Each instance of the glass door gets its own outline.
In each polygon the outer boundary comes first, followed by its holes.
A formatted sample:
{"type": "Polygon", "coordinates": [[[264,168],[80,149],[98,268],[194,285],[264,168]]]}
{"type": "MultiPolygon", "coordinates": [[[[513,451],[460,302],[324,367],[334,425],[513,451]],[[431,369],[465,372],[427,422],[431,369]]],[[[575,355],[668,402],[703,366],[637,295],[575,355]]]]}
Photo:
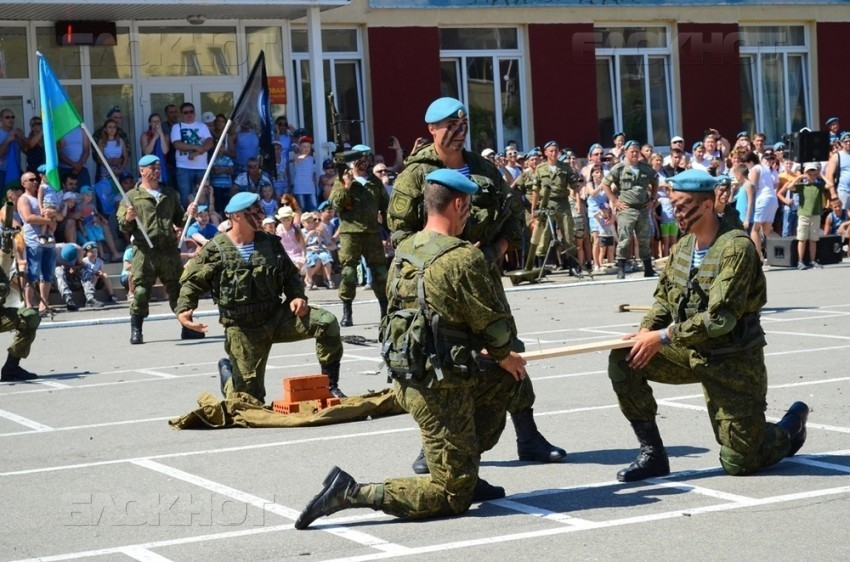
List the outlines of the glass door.
{"type": "MultiPolygon", "coordinates": [[[[2,88],[0,92],[0,114],[11,116],[11,119],[0,119],[2,128],[8,130],[13,128],[22,130],[23,136],[17,143],[20,151],[17,155],[20,163],[16,170],[23,171],[27,169],[27,156],[24,150],[24,141],[31,131],[30,120],[35,115],[34,108],[34,101],[30,93],[23,88],[2,88]]],[[[14,156],[7,154],[1,158],[4,170],[0,170],[0,179],[5,186],[10,182],[19,182],[19,178],[6,178],[5,169],[7,164],[6,159],[14,156]]]]}

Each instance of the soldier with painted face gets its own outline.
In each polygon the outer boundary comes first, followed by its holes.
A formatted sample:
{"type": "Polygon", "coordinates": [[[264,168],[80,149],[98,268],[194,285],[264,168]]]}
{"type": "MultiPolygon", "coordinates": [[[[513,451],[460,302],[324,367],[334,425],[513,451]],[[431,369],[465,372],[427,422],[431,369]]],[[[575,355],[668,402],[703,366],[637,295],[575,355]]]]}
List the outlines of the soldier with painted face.
{"type": "Polygon", "coordinates": [[[381,316],[385,316],[387,303],[385,291],[387,274],[386,263],[381,237],[381,224],[386,222],[387,209],[389,197],[382,181],[371,172],[371,147],[356,144],[352,149],[367,154],[352,163],[349,171],[344,174],[342,180],[336,179],[329,199],[340,220],[339,233],[339,261],[342,267],[342,275],[339,287],[339,296],[343,305],[343,314],[340,326],[353,326],[352,311],[352,302],[355,298],[357,281],[356,268],[363,256],[372,273],[372,288],[379,303],[381,316]]]}
{"type": "Polygon", "coordinates": [[[228,397],[237,392],[245,392],[263,403],[265,396],[264,374],[272,344],[315,338],[317,356],[323,373],[328,376],[331,395],[344,397],[338,386],[340,363],[343,353],[338,322],[333,314],[320,308],[308,306],[303,283],[298,271],[285,252],[278,237],[260,230],[264,214],[257,194],[245,192],[234,196],[225,208],[232,228],[225,233],[220,233],[207,243],[188,265],[180,281],[182,286],[175,311],[181,324],[187,329],[206,333],[206,325],[193,321],[193,313],[201,296],[211,291],[219,308],[219,321],[225,328],[225,348],[228,358],[220,360],[218,364],[224,397],[228,397]]]}
{"type": "MultiPolygon", "coordinates": [[[[479,186],[471,198],[470,216],[460,237],[471,242],[484,253],[493,285],[505,310],[510,310],[501,280],[500,265],[506,250],[520,248],[522,240],[523,207],[520,199],[512,196],[510,188],[492,162],[483,157],[464,149],[469,126],[467,109],[458,99],[444,97],[434,101],[426,111],[425,118],[432,141],[411,154],[405,162],[405,167],[395,181],[388,211],[388,223],[394,245],[424,228],[425,220],[424,208],[425,176],[433,171],[444,168],[456,170],[479,186]]],[[[538,431],[533,416],[534,395],[530,378],[514,385],[511,392],[515,395],[509,408],[517,435],[519,459],[540,462],[555,462],[565,457],[566,451],[550,444],[538,431]]],[[[415,473],[428,473],[423,450],[419,456],[413,466],[415,473]]],[[[502,380],[505,372],[491,368],[482,376],[502,380]]],[[[522,342],[515,338],[513,344],[514,351],[523,351],[522,342]]]]}
{"type": "Polygon", "coordinates": [[[625,279],[625,267],[633,234],[637,238],[640,257],[644,265],[644,277],[651,277],[656,275],[653,268],[650,247],[650,236],[649,213],[654,203],[658,188],[658,175],[647,163],[640,161],[640,144],[636,141],[628,141],[624,147],[624,161],[615,165],[604,178],[602,184],[604,190],[617,214],[618,232],[618,241],[615,254],[618,268],[617,279],[625,279]]]}
{"type": "Polygon", "coordinates": [[[424,201],[427,217],[426,227],[399,244],[389,282],[394,289],[389,310],[418,308],[421,292],[428,310],[439,316],[439,325],[448,327],[460,343],[452,347],[451,356],[457,360],[450,365],[443,363],[440,377],[432,363],[422,363],[421,376],[409,377],[393,372],[396,398],[419,425],[431,474],[427,476],[388,479],[382,483],[360,484],[336,466],[326,477],[323,489],[308,505],[295,522],[295,529],[305,529],[316,519],[350,507],[367,507],[402,518],[413,519],[454,515],[467,512],[472,502],[504,497],[504,488],[489,485],[478,477],[481,450],[495,445],[505,423],[507,402],[512,398],[509,392],[494,392],[463,357],[470,359],[479,346],[484,348],[509,379],[520,381],[526,378],[525,360],[510,348],[515,335],[509,311],[503,304],[487,271],[488,263],[483,254],[471,244],[458,239],[470,214],[471,197],[480,187],[454,170],[438,169],[427,174],[424,201]],[[502,402],[494,409],[492,394],[502,402]]]}
{"type": "MultiPolygon", "coordinates": [[[[531,200],[532,213],[548,213],[555,226],[561,232],[565,256],[571,273],[580,276],[581,272],[576,259],[577,253],[575,242],[575,226],[570,203],[570,194],[581,187],[581,177],[568,163],[559,160],[560,152],[558,142],[549,140],[544,146],[543,153],[546,160],[536,167],[531,200]]],[[[545,231],[537,250],[538,265],[542,266],[548,252],[552,233],[544,222],[545,231]]]]}
{"type": "MultiPolygon", "coordinates": [[[[141,180],[134,188],[127,192],[119,207],[117,214],[119,229],[133,238],[135,248],[131,271],[135,288],[133,300],[130,305],[131,333],[130,344],[143,344],[142,324],[149,313],[150,293],[157,279],[162,282],[168,295],[170,307],[174,311],[180,289],[179,279],[183,269],[175,228],[182,228],[188,216],[194,217],[197,212],[197,204],[192,202],[185,213],[176,191],[160,183],[160,159],[153,155],[145,155],[138,162],[141,180]],[[149,245],[140,230],[137,217],[154,246],[149,245]]],[[[181,332],[181,339],[197,339],[203,337],[203,333],[188,330],[184,328],[181,332]]]]}
{"type": "Polygon", "coordinates": [[[758,315],[766,300],[766,283],[759,256],[746,233],[727,217],[720,218],[715,211],[715,187],[718,179],[703,171],[689,170],[670,179],[673,189],[671,199],[680,228],[685,234],[674,247],[669,260],[659,279],[653,306],[641,322],[639,332],[628,336],[636,342],[631,349],[614,350],[610,353],[608,371],[622,411],[631,424],[640,444],[640,451],[635,461],[617,474],[618,480],[625,482],[666,475],[670,472],[668,458],[656,424],[657,406],[648,381],[672,384],[698,383],[702,385],[711,424],[718,442],[722,467],[730,476],[751,474],[796,453],[805,441],[809,408],[802,402],[795,402],[778,424],[765,421],[767,378],[763,349],[766,342],[758,315]]]}

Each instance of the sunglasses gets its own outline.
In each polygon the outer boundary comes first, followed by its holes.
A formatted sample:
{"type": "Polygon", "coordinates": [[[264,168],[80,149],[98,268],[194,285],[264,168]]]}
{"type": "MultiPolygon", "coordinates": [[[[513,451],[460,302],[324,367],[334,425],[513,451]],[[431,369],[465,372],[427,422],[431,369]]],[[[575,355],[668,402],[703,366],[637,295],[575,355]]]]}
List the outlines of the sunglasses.
{"type": "Polygon", "coordinates": [[[193,114],[196,112],[193,110],[184,110],[182,113],[185,115],[189,114],[193,114]]]}
{"type": "Polygon", "coordinates": [[[388,173],[386,169],[382,170],[379,170],[375,171],[375,174],[380,175],[385,175],[388,173]]]}
{"type": "Polygon", "coordinates": [[[15,119],[15,116],[13,115],[4,115],[3,118],[6,119],[15,119]]]}

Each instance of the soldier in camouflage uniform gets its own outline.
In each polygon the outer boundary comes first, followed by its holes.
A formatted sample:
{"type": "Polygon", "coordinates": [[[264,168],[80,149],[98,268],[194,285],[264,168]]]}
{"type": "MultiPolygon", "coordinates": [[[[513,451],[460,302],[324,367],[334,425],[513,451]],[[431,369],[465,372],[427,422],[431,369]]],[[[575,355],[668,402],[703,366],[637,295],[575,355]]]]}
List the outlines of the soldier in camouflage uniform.
{"type": "Polygon", "coordinates": [[[204,332],[207,326],[193,321],[193,312],[201,296],[211,291],[219,307],[220,321],[225,328],[225,350],[229,357],[218,362],[223,394],[228,397],[235,392],[245,392],[263,403],[265,396],[264,374],[272,344],[315,338],[317,356],[323,373],[328,376],[331,395],[345,397],[338,387],[340,363],[343,353],[338,322],[332,313],[308,305],[303,283],[298,271],[285,252],[278,237],[259,230],[264,216],[257,194],[245,192],[232,197],[225,210],[231,223],[231,230],[218,234],[204,246],[187,267],[180,281],[182,285],[175,309],[181,324],[188,329],[204,332]]]}
{"type": "MultiPolygon", "coordinates": [[[[582,183],[579,174],[568,164],[558,159],[560,153],[558,143],[551,140],[544,145],[545,161],[536,166],[531,203],[532,213],[549,213],[549,219],[561,233],[564,249],[564,255],[571,274],[581,276],[581,271],[576,258],[577,250],[575,243],[575,228],[570,201],[570,191],[580,189],[582,183]],[[545,208],[540,207],[545,202],[545,208]],[[544,197],[548,191],[548,198],[544,197]]],[[[542,266],[548,252],[552,234],[547,225],[537,249],[538,266],[542,266]]]]}
{"type": "Polygon", "coordinates": [[[652,309],[641,322],[639,332],[630,336],[636,344],[630,349],[615,350],[610,353],[608,371],[622,411],[631,424],[640,444],[640,451],[635,461],[617,474],[618,480],[626,482],[669,474],[669,462],[656,424],[657,406],[648,381],[675,384],[701,383],[716,441],[721,445],[720,463],[729,475],[748,475],[796,453],[805,441],[808,408],[803,402],[795,402],[777,425],[765,421],[767,378],[763,350],[765,339],[758,315],[766,300],[766,282],[756,250],[744,231],[737,228],[732,220],[722,219],[714,212],[716,178],[703,171],[689,170],[672,178],[673,191],[671,198],[680,227],[686,234],[674,247],[667,265],[660,276],[652,309]]]}
{"type": "MultiPolygon", "coordinates": [[[[170,307],[174,311],[180,287],[179,279],[183,269],[175,227],[181,228],[187,220],[177,192],[160,183],[160,159],[153,155],[142,156],[138,163],[141,180],[135,187],[127,192],[119,207],[117,214],[118,224],[121,231],[133,237],[135,249],[131,269],[131,273],[134,286],[134,298],[130,305],[131,333],[130,344],[143,344],[142,323],[149,313],[150,293],[158,277],[168,293],[170,307]],[[139,228],[137,217],[154,246],[150,247],[139,228]]],[[[195,339],[203,337],[203,333],[193,332],[184,328],[181,333],[181,339],[195,339]]],[[[189,205],[188,214],[194,218],[198,206],[193,202],[189,205]]]]}
{"type": "Polygon", "coordinates": [[[624,279],[626,262],[628,258],[633,234],[637,237],[640,257],[644,265],[644,277],[655,277],[650,250],[650,235],[649,214],[658,191],[658,175],[647,163],[640,160],[640,145],[635,141],[628,141],[624,147],[624,161],[615,165],[604,178],[602,184],[604,190],[617,214],[618,232],[618,241],[616,249],[616,257],[618,268],[617,279],[624,279]]]}
{"type": "MultiPolygon", "coordinates": [[[[0,370],[0,381],[4,382],[30,380],[37,378],[37,375],[26,370],[20,366],[20,360],[28,356],[41,320],[36,310],[28,307],[13,308],[4,306],[11,289],[10,282],[4,268],[0,267],[0,333],[15,330],[15,334],[8,350],[7,360],[0,370]]],[[[10,232],[3,236],[13,236],[10,232]]]]}
{"type": "MultiPolygon", "coordinates": [[[[505,409],[511,393],[491,387],[491,380],[480,376],[472,369],[444,365],[440,379],[429,362],[422,378],[395,377],[395,391],[398,401],[418,423],[431,470],[430,476],[389,479],[382,483],[360,484],[336,466],[325,479],[323,489],[307,506],[295,523],[295,529],[305,529],[316,519],[350,507],[369,507],[397,517],[412,519],[463,514],[474,501],[504,497],[504,488],[489,485],[478,477],[481,448],[495,444],[505,423],[505,409]],[[496,394],[503,404],[495,409],[487,394],[496,394]]],[[[428,220],[425,229],[405,239],[397,248],[396,260],[407,253],[425,263],[423,277],[424,296],[428,309],[439,315],[439,325],[469,335],[466,345],[453,346],[451,356],[469,358],[480,344],[513,381],[526,378],[525,360],[510,348],[514,333],[509,311],[504,307],[489,275],[487,259],[471,244],[457,239],[470,213],[470,196],[480,187],[454,170],[440,169],[428,173],[425,203],[428,220]]],[[[397,288],[390,309],[418,307],[418,268],[393,268],[390,281],[397,288]]]]}
{"type": "MultiPolygon", "coordinates": [[[[339,296],[343,305],[343,314],[340,326],[353,326],[352,303],[356,292],[357,278],[356,269],[362,255],[373,275],[372,288],[379,302],[381,317],[386,314],[386,260],[381,239],[381,224],[386,222],[387,208],[389,197],[382,181],[371,172],[371,158],[363,157],[352,163],[350,172],[345,173],[342,181],[336,180],[329,199],[340,220],[339,233],[339,261],[342,267],[342,275],[339,287],[339,296]]],[[[351,149],[371,154],[371,148],[364,145],[357,145],[351,149]]]]}
{"type": "MultiPolygon", "coordinates": [[[[425,223],[423,199],[426,175],[436,169],[445,168],[457,170],[479,186],[478,191],[472,195],[472,206],[469,219],[460,237],[471,242],[484,253],[494,287],[505,310],[509,311],[509,322],[514,322],[501,280],[500,264],[505,253],[509,248],[519,248],[521,243],[522,221],[522,203],[510,195],[511,191],[492,162],[464,149],[468,125],[467,111],[461,102],[453,98],[440,98],[429,106],[424,119],[435,142],[424,146],[409,156],[402,171],[394,183],[388,211],[388,224],[395,247],[403,239],[423,229],[425,223]]],[[[520,384],[513,384],[513,397],[509,409],[516,432],[519,459],[541,462],[555,462],[566,456],[566,451],[550,444],[538,431],[533,416],[534,392],[529,378],[520,384]]],[[[421,450],[413,466],[416,473],[427,473],[428,468],[421,450]]],[[[498,369],[490,369],[482,376],[503,379],[507,374],[498,369]]],[[[513,349],[520,352],[524,350],[522,342],[514,338],[513,349]]]]}

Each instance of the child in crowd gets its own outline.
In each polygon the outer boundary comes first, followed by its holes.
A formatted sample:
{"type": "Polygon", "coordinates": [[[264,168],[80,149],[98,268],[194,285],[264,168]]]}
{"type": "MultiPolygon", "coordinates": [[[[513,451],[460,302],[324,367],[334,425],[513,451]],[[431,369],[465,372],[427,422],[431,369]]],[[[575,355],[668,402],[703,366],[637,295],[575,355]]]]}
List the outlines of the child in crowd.
{"type": "Polygon", "coordinates": [[[282,245],[290,259],[303,275],[305,274],[304,266],[306,262],[306,247],[304,235],[299,227],[295,226],[295,211],[290,207],[286,206],[279,209],[277,217],[280,222],[277,226],[275,232],[281,239],[282,245]]]}
{"type": "Polygon", "coordinates": [[[263,231],[269,234],[275,234],[276,220],[273,218],[268,217],[263,219],[261,227],[262,231],[263,231]]]}
{"type": "Polygon", "coordinates": [[[294,159],[293,164],[293,173],[292,192],[296,197],[299,203],[300,208],[307,211],[313,211],[317,209],[317,199],[316,192],[317,180],[314,168],[314,158],[312,154],[313,149],[311,137],[303,136],[299,141],[299,146],[298,153],[294,159]]]}
{"type": "Polygon", "coordinates": [[[186,234],[187,241],[191,240],[199,248],[204,245],[218,233],[218,227],[211,223],[209,209],[206,205],[199,205],[196,213],[195,221],[189,227],[186,234]]]}
{"type": "Polygon", "coordinates": [[[275,198],[274,188],[270,185],[264,185],[261,190],[261,198],[259,202],[264,211],[266,218],[274,218],[278,208],[278,203],[275,198]]]}
{"type": "Polygon", "coordinates": [[[324,230],[320,226],[319,221],[313,213],[307,212],[302,215],[302,223],[305,230],[304,234],[306,247],[305,284],[308,289],[312,290],[317,288],[312,277],[317,273],[323,271],[327,284],[328,289],[335,289],[332,279],[332,269],[333,259],[330,252],[333,242],[324,230]]]}
{"type": "Polygon", "coordinates": [[[125,249],[123,256],[123,267],[120,276],[120,282],[127,292],[128,301],[134,299],[134,284],[132,280],[131,271],[134,254],[134,248],[133,244],[129,244],[125,249]]]}
{"type": "Polygon", "coordinates": [[[89,241],[83,246],[84,254],[80,276],[86,298],[86,307],[102,307],[104,303],[98,301],[95,297],[95,290],[102,287],[106,290],[108,297],[108,301],[113,303],[117,302],[117,298],[114,294],[109,277],[102,269],[103,265],[103,261],[98,255],[98,247],[96,243],[89,241]]]}
{"type": "Polygon", "coordinates": [[[847,210],[843,209],[839,199],[831,199],[830,203],[831,207],[831,212],[827,215],[824,230],[828,235],[839,235],[843,238],[850,238],[850,221],[848,215],[847,210]]]}
{"type": "MultiPolygon", "coordinates": [[[[39,205],[42,210],[46,210],[50,209],[62,211],[64,202],[61,192],[52,189],[49,184],[41,183],[38,192],[38,197],[39,205]]],[[[55,243],[55,236],[56,224],[48,224],[41,227],[41,232],[38,238],[40,244],[55,243]]]]}
{"type": "Polygon", "coordinates": [[[659,227],[662,243],[662,257],[669,256],[671,248],[677,241],[679,230],[678,223],[675,218],[673,207],[669,194],[669,186],[665,183],[661,183],[658,188],[657,199],[660,205],[660,223],[659,227]]]}

